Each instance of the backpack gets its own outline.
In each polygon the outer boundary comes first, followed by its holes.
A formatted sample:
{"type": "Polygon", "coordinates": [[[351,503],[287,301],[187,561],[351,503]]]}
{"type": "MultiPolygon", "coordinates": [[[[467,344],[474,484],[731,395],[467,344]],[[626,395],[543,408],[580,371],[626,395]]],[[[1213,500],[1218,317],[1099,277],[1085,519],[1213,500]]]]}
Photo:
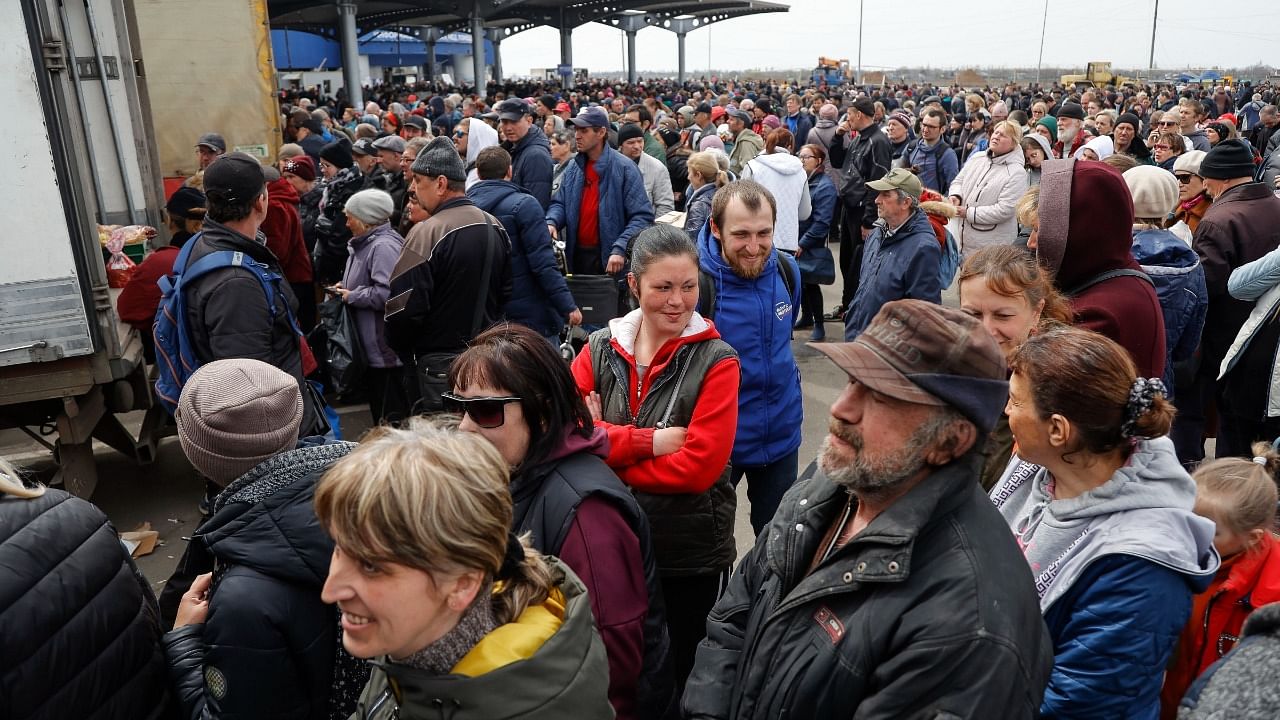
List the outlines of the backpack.
{"type": "MultiPolygon", "coordinates": [[[[710,275],[699,269],[699,294],[698,311],[705,319],[713,320],[716,307],[716,294],[714,281],[710,275]]],[[[789,298],[793,297],[795,288],[800,282],[798,266],[794,269],[792,265],[779,255],[778,260],[779,273],[782,277],[783,283],[789,298]]]]}
{"type": "MultiPolygon", "coordinates": [[[[162,293],[153,328],[158,376],[155,385],[155,396],[171,416],[176,412],[181,391],[187,380],[202,364],[195,356],[186,322],[185,284],[218,269],[233,267],[240,267],[253,273],[263,287],[273,324],[277,315],[276,298],[279,293],[278,284],[284,280],[280,274],[268,270],[268,266],[257,262],[242,252],[226,250],[213,252],[201,258],[188,267],[189,257],[202,233],[198,233],[186,242],[175,261],[172,273],[156,281],[162,293]]],[[[301,336],[301,331],[287,302],[285,306],[290,324],[296,334],[301,336]]]]}

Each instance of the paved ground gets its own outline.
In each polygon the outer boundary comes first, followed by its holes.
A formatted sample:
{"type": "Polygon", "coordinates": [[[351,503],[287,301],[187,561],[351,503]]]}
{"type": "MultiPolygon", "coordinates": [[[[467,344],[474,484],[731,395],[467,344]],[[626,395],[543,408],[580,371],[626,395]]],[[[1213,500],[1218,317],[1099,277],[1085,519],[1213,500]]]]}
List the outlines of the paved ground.
{"type": "MultiPolygon", "coordinates": [[[[203,489],[183,455],[176,437],[161,441],[155,463],[140,467],[103,445],[96,450],[100,479],[92,500],[103,509],[120,531],[127,531],[146,521],[159,532],[161,544],[154,553],[139,559],[139,566],[157,589],[168,577],[200,520],[196,507],[203,489]]],[[[793,347],[803,378],[804,406],[804,440],[800,454],[801,469],[815,457],[825,435],[828,407],[845,384],[845,376],[820,354],[804,345],[809,334],[808,330],[795,333],[793,347]]],[[[2,431],[0,435],[0,454],[46,478],[52,475],[51,459],[38,446],[16,431],[2,431]]],[[[341,408],[343,430],[347,437],[357,437],[367,431],[370,423],[367,408],[363,406],[341,408]]],[[[754,539],[750,528],[745,492],[740,492],[737,535],[740,552],[749,549],[754,539]]],[[[141,412],[123,418],[134,433],[142,418],[141,412]]],[[[827,308],[834,306],[839,300],[834,287],[827,287],[827,308]]],[[[829,339],[839,340],[842,329],[831,322],[827,327],[829,339]]]]}

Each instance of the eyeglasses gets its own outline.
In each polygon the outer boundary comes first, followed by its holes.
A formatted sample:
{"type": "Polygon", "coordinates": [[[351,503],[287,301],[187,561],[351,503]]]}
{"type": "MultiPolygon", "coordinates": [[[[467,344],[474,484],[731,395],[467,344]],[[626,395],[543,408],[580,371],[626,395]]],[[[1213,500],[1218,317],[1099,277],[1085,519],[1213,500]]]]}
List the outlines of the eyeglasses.
{"type": "Polygon", "coordinates": [[[1191,174],[1178,173],[1180,174],[1175,174],[1175,178],[1177,179],[1180,184],[1186,185],[1190,183],[1195,176],[1191,174]]]}
{"type": "Polygon", "coordinates": [[[1156,144],[1152,146],[1153,149],[1158,150],[1170,150],[1172,145],[1162,144],[1156,144]]]}
{"type": "Polygon", "coordinates": [[[494,429],[502,426],[505,421],[505,405],[514,402],[519,402],[521,398],[512,396],[467,398],[461,397],[451,392],[441,393],[443,409],[446,413],[469,416],[479,427],[486,429],[494,429]]]}
{"type": "Polygon", "coordinates": [[[921,129],[937,130],[941,128],[941,125],[937,125],[925,123],[921,123],[921,129]]]}
{"type": "Polygon", "coordinates": [[[466,132],[456,131],[453,136],[456,138],[460,138],[464,137],[469,134],[466,132]]]}
{"type": "Polygon", "coordinates": [[[1157,124],[1159,126],[1174,126],[1180,124],[1176,121],[1170,120],[1165,120],[1161,119],[1157,124]]]}
{"type": "Polygon", "coordinates": [[[817,156],[810,154],[802,154],[797,156],[800,160],[816,159],[817,156]]]}

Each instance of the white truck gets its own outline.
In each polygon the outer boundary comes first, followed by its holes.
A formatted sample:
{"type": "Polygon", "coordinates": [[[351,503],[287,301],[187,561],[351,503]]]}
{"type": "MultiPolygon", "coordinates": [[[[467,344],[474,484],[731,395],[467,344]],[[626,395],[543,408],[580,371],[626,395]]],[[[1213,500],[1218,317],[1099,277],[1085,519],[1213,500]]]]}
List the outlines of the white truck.
{"type": "Polygon", "coordinates": [[[117,415],[152,406],[139,332],[120,322],[114,308],[116,290],[109,289],[97,224],[141,224],[163,229],[161,173],[154,146],[144,68],[138,57],[137,26],[130,0],[6,0],[0,3],[0,93],[8,102],[0,116],[0,217],[6,225],[0,237],[0,429],[18,428],[53,452],[60,470],[53,481],[86,498],[97,484],[92,442],[95,438],[141,462],[150,462],[155,451],[152,431],[164,416],[152,412],[138,439],[128,431],[117,415]]]}

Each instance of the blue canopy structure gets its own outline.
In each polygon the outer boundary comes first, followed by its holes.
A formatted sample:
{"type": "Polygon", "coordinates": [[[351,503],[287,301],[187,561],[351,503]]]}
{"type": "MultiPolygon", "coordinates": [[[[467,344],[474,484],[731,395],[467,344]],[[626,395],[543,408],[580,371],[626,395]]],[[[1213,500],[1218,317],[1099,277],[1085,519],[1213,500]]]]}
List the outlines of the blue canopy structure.
{"type": "MultiPolygon", "coordinates": [[[[276,67],[280,70],[337,69],[341,67],[341,48],[337,39],[297,30],[274,29],[270,32],[276,67]]],[[[426,44],[416,37],[390,30],[375,30],[358,38],[359,54],[368,57],[370,66],[387,67],[421,66],[427,64],[426,44]]],[[[436,61],[443,62],[456,55],[470,55],[472,48],[470,33],[456,32],[442,37],[435,45],[436,61]]],[[[493,64],[493,47],[491,41],[485,39],[485,64],[493,64]]]]}

